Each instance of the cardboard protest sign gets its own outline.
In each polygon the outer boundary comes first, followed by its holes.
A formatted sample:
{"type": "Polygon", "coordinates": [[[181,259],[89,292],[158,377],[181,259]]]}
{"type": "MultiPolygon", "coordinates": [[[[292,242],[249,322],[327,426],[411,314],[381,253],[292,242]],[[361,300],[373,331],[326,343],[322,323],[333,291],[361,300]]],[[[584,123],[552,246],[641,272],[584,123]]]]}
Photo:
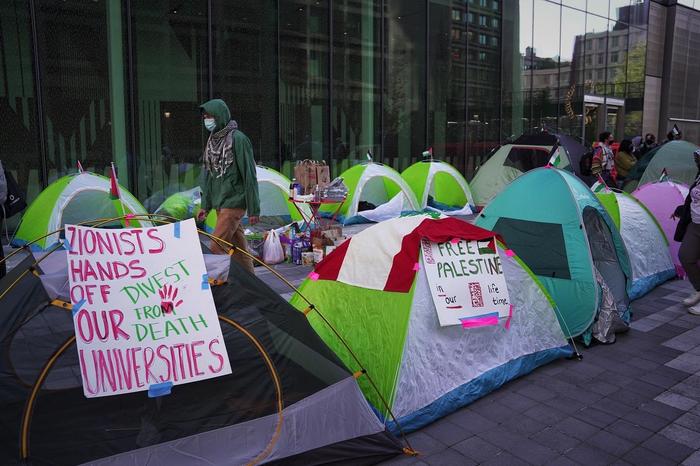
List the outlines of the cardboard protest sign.
{"type": "Polygon", "coordinates": [[[182,384],[230,374],[231,370],[211,291],[194,221],[190,220],[154,228],[104,229],[67,225],[65,229],[70,291],[78,353],[85,396],[89,398],[143,391],[158,387],[182,384]]]}
{"type": "Polygon", "coordinates": [[[474,241],[458,240],[442,243],[434,243],[424,239],[422,243],[422,259],[441,327],[461,324],[467,328],[468,323],[481,321],[486,325],[497,323],[499,318],[509,316],[510,302],[500,257],[495,246],[495,238],[488,241],[474,241]]]}

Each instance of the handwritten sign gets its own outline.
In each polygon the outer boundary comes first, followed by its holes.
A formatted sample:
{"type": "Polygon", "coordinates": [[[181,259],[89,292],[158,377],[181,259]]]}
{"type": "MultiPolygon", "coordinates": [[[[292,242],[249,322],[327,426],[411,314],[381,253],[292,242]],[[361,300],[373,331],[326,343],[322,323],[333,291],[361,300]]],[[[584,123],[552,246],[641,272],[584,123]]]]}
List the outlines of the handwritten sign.
{"type": "Polygon", "coordinates": [[[487,325],[498,322],[499,318],[509,316],[510,300],[500,258],[495,245],[495,239],[480,241],[455,240],[443,243],[434,243],[424,238],[422,242],[422,259],[441,327],[462,324],[466,329],[468,323],[480,319],[487,325]]]}
{"type": "Polygon", "coordinates": [[[154,228],[102,229],[66,225],[66,241],[70,291],[78,353],[85,396],[89,398],[143,391],[150,388],[182,384],[230,374],[231,370],[209,283],[194,221],[190,220],[154,228]]]}

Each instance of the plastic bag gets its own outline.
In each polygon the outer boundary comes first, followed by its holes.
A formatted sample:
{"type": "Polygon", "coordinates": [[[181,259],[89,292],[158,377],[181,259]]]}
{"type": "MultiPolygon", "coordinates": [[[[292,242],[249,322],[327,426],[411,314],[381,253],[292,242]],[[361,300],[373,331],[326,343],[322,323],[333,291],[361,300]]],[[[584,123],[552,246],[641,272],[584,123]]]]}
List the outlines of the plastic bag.
{"type": "Polygon", "coordinates": [[[267,265],[277,264],[283,262],[285,257],[283,248],[277,232],[274,230],[270,230],[264,243],[263,248],[263,260],[267,265]]]}

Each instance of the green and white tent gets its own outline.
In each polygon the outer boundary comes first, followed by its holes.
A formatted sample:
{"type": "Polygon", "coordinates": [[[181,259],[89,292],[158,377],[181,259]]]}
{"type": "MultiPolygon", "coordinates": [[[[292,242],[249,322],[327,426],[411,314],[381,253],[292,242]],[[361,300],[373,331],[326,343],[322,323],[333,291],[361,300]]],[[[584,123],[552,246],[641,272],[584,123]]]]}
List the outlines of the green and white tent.
{"type": "Polygon", "coordinates": [[[547,165],[551,161],[556,168],[570,168],[571,165],[567,151],[564,146],[559,144],[557,136],[550,134],[537,134],[535,135],[523,135],[511,144],[503,145],[494,152],[489,159],[480,166],[470,184],[474,199],[477,206],[485,206],[512,181],[530,170],[547,165]]]}
{"type": "Polygon", "coordinates": [[[460,172],[450,164],[436,160],[425,160],[416,163],[405,169],[401,175],[414,192],[421,208],[431,207],[441,211],[446,214],[451,215],[471,214],[474,201],[469,185],[460,172]]]}
{"type": "MultiPolygon", "coordinates": [[[[306,301],[295,295],[290,302],[301,310],[306,310],[311,325],[331,349],[354,371],[361,369],[329,325],[343,338],[376,385],[376,391],[364,375],[357,379],[366,397],[386,419],[388,414],[381,399],[385,399],[404,431],[412,431],[450,413],[498,388],[503,384],[557,358],[571,355],[571,350],[557,321],[555,305],[537,279],[517,257],[504,251],[502,245],[498,245],[513,309],[507,325],[503,320],[497,325],[469,328],[458,326],[440,327],[424,267],[420,266],[421,241],[447,242],[455,239],[472,240],[493,240],[495,234],[454,218],[440,218],[422,214],[388,220],[372,226],[346,241],[322,261],[300,287],[300,293],[314,305],[316,310],[308,310],[306,301]]],[[[387,420],[388,427],[396,431],[397,425],[387,420]]]]}
{"type": "MultiPolygon", "coordinates": [[[[65,176],[52,183],[38,195],[25,212],[11,243],[14,247],[22,246],[61,228],[66,224],[75,224],[92,220],[113,218],[131,214],[141,215],[148,214],[139,201],[121,185],[120,187],[121,201],[110,196],[110,178],[88,172],[82,172],[65,176]]],[[[60,233],[53,233],[31,245],[32,250],[45,250],[58,243],[60,233]]],[[[130,226],[151,226],[150,222],[131,220],[130,226]]],[[[102,225],[107,228],[123,225],[122,220],[102,225]]]]}
{"type": "Polygon", "coordinates": [[[482,211],[476,221],[478,226],[497,232],[534,272],[554,299],[561,312],[561,323],[566,335],[572,337],[584,334],[586,341],[590,335],[604,342],[613,342],[615,329],[622,330],[629,321],[629,300],[628,291],[632,274],[627,252],[617,227],[604,207],[588,187],[572,173],[554,168],[539,168],[529,172],[515,180],[482,211]]]}
{"type": "Polygon", "coordinates": [[[649,292],[662,283],[675,277],[676,271],[674,264],[670,255],[668,242],[662,229],[652,214],[637,200],[629,194],[608,190],[596,192],[596,195],[608,212],[615,223],[624,242],[630,262],[632,277],[631,287],[629,293],[630,299],[634,300],[649,292]]]}
{"type": "Polygon", "coordinates": [[[690,186],[694,181],[698,171],[697,167],[694,162],[693,153],[699,147],[687,141],[681,140],[667,142],[647,152],[635,165],[630,172],[624,186],[625,191],[631,192],[640,186],[658,181],[665,170],[670,179],[690,186]]]}
{"type": "MultiPolygon", "coordinates": [[[[351,167],[340,175],[348,189],[348,196],[338,212],[338,218],[341,222],[345,222],[359,215],[370,221],[379,221],[399,216],[402,211],[417,211],[420,207],[412,190],[397,171],[383,164],[372,162],[367,162],[351,167]],[[378,207],[372,211],[359,211],[361,201],[378,207]]],[[[333,214],[337,209],[337,204],[323,205],[320,212],[327,214],[333,214]]]]}

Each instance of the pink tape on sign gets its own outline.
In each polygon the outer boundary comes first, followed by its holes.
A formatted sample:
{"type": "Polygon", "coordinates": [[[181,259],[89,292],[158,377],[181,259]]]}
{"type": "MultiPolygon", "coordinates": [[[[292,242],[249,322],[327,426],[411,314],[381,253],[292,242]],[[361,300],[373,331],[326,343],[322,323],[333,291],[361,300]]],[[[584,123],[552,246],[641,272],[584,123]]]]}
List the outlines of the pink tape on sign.
{"type": "Polygon", "coordinates": [[[130,225],[130,219],[132,219],[134,218],[134,214],[126,214],[124,223],[126,227],[129,227],[130,225]]]}
{"type": "Polygon", "coordinates": [[[515,254],[513,250],[509,249],[508,248],[505,252],[506,256],[511,257],[515,256],[515,254]]]}
{"type": "Polygon", "coordinates": [[[308,276],[309,279],[313,281],[317,281],[320,277],[320,275],[319,274],[315,272],[311,272],[308,276]]]}
{"type": "Polygon", "coordinates": [[[415,263],[413,267],[413,271],[419,271],[420,269],[420,265],[419,263],[415,263]]]}
{"type": "Polygon", "coordinates": [[[505,323],[505,329],[509,329],[511,324],[511,321],[513,313],[513,305],[511,304],[509,308],[509,314],[505,323]]]}
{"type": "Polygon", "coordinates": [[[460,238],[456,238],[456,237],[451,239],[451,243],[454,244],[458,243],[462,240],[460,238]]]}
{"type": "Polygon", "coordinates": [[[488,316],[490,317],[485,317],[470,319],[465,319],[461,321],[463,329],[470,328],[486,326],[491,326],[498,325],[498,316],[488,316]]]}

